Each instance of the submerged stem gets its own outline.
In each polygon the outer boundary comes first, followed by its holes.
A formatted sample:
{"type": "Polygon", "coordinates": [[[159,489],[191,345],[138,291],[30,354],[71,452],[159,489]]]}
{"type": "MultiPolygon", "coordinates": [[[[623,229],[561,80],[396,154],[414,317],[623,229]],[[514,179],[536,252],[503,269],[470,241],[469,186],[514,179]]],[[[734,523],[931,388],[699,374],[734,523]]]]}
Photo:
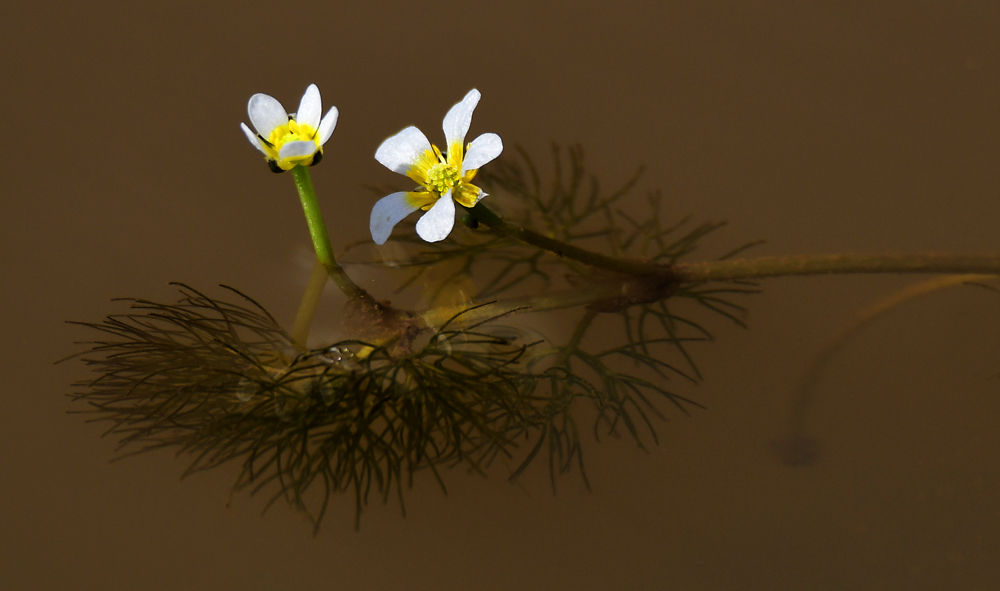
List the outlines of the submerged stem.
{"type": "Polygon", "coordinates": [[[790,434],[803,434],[805,430],[805,421],[807,412],[811,404],[815,387],[820,381],[823,372],[828,363],[850,338],[885,313],[896,308],[902,304],[917,297],[951,287],[999,279],[997,275],[977,274],[965,274],[961,275],[945,275],[910,285],[881,299],[858,312],[852,320],[828,340],[816,355],[801,383],[797,400],[792,406],[790,434]]]}
{"type": "Polygon", "coordinates": [[[672,269],[681,283],[695,283],[783,276],[827,274],[882,273],[946,273],[950,274],[969,273],[1000,274],[1000,256],[996,255],[901,254],[843,254],[839,255],[808,255],[715,261],[698,263],[677,264],[672,269]]]}
{"type": "Polygon", "coordinates": [[[311,324],[323,290],[329,278],[329,274],[321,261],[317,258],[304,295],[295,319],[292,331],[290,335],[294,344],[303,351],[307,349],[307,342],[311,324]]]}
{"type": "Polygon", "coordinates": [[[336,261],[312,182],[307,167],[297,166],[292,169],[293,178],[298,191],[318,260],[324,267],[333,281],[342,292],[351,299],[365,298],[370,299],[369,295],[361,288],[356,285],[336,261]]]}
{"type": "Polygon", "coordinates": [[[807,415],[816,394],[816,388],[828,364],[851,337],[885,313],[914,298],[953,286],[973,284],[999,279],[997,275],[979,274],[945,275],[920,282],[893,293],[858,312],[852,320],[828,340],[814,358],[800,384],[796,398],[791,407],[787,434],[771,442],[772,449],[783,463],[789,466],[807,466],[816,462],[820,455],[821,441],[807,433],[807,415]]]}

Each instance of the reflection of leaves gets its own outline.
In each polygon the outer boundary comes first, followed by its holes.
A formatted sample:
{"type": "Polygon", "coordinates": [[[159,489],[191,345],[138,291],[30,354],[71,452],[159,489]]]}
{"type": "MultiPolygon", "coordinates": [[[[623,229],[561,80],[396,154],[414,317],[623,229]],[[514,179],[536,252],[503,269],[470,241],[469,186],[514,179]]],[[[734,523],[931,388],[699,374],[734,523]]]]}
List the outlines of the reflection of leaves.
{"type": "Polygon", "coordinates": [[[356,497],[358,514],[373,491],[385,499],[394,491],[399,495],[417,470],[429,468],[440,481],[437,466],[460,464],[479,471],[498,455],[511,455],[514,437],[540,423],[534,401],[528,396],[534,376],[524,372],[521,360],[530,346],[492,335],[487,325],[439,331],[415,354],[392,359],[386,349],[353,340],[296,355],[287,336],[262,309],[220,302],[182,285],[180,304],[169,305],[133,299],[133,313],[108,317],[103,323],[83,323],[105,335],[81,359],[97,373],[96,379],[78,383],[75,398],[88,402],[98,419],[112,421],[108,431],[136,452],[172,446],[193,457],[187,473],[208,469],[232,460],[243,461],[235,487],[257,492],[270,485],[278,487],[267,505],[280,498],[312,515],[318,526],[332,494],[350,490],[356,497]],[[319,490],[315,509],[309,510],[308,490],[319,490]]]}
{"type": "MultiPolygon", "coordinates": [[[[725,224],[706,222],[689,228],[690,216],[673,223],[663,223],[661,194],[653,193],[647,196],[648,213],[639,220],[619,207],[621,200],[633,190],[642,172],[641,168],[619,188],[605,196],[596,177],[586,171],[582,148],[573,145],[565,151],[554,145],[552,149],[556,178],[547,191],[543,189],[536,167],[523,149],[517,148],[518,159],[502,158],[482,173],[484,185],[496,188],[515,199],[523,213],[517,221],[563,241],[599,249],[619,257],[639,257],[665,264],[672,264],[695,251],[701,240],[725,224]]],[[[650,303],[642,302],[614,312],[621,317],[625,344],[604,354],[630,360],[666,378],[664,371],[694,380],[702,377],[685,343],[712,339],[704,325],[675,311],[683,301],[691,301],[742,326],[745,309],[732,301],[730,297],[757,292],[756,284],[749,282],[730,282],[722,285],[681,286],[669,299],[650,303]],[[690,369],[690,373],[664,361],[672,351],[679,353],[690,369]]],[[[730,258],[761,242],[752,242],[727,253],[722,259],[730,258]]],[[[600,376],[610,375],[604,366],[592,362],[588,364],[600,376]]],[[[575,350],[584,359],[600,359],[575,350]]],[[[572,269],[575,263],[560,260],[572,269]]]]}
{"type": "MultiPolygon", "coordinates": [[[[497,458],[517,458],[516,479],[537,457],[547,455],[551,477],[579,466],[584,481],[579,405],[594,408],[593,436],[627,434],[640,445],[657,439],[653,425],[664,400],[684,412],[700,405],[666,387],[672,376],[696,383],[702,377],[689,346],[713,338],[707,326],[684,311],[688,301],[742,325],[743,308],[730,298],[757,290],[751,282],[663,287],[656,278],[594,273],[583,265],[484,231],[456,231],[443,243],[425,244],[403,223],[393,236],[409,253],[391,264],[411,273],[404,285],[418,282],[435,284],[430,301],[456,287],[464,294],[471,276],[478,278],[478,300],[527,287],[529,280],[547,287],[566,277],[574,286],[630,276],[637,296],[588,306],[567,345],[555,347],[489,320],[469,327],[460,314],[421,345],[394,352],[369,342],[345,341],[301,353],[269,314],[242,293],[242,304],[221,302],[183,285],[177,305],[131,299],[133,312],[84,325],[104,335],[80,356],[97,377],[77,384],[75,398],[89,404],[97,419],[111,421],[109,431],[132,453],[169,446],[192,457],[187,473],[212,468],[233,460],[241,464],[235,488],[272,492],[264,510],[280,498],[312,517],[317,528],[334,493],[353,493],[358,517],[371,496],[401,498],[416,472],[427,469],[444,488],[440,467],[460,466],[482,474],[497,458]],[[614,319],[621,329],[587,335],[595,319],[614,319]]],[[[639,173],[608,195],[585,169],[580,148],[554,149],[555,181],[544,187],[533,164],[520,149],[519,160],[500,160],[480,175],[481,183],[506,201],[512,218],[555,238],[622,257],[638,257],[669,264],[694,251],[703,238],[722,224],[661,224],[659,195],[647,199],[651,213],[637,220],[617,206],[634,187],[639,173]]]]}
{"type": "Polygon", "coordinates": [[[659,263],[672,263],[681,257],[692,252],[701,239],[725,224],[707,222],[689,229],[690,216],[665,226],[662,217],[660,193],[650,193],[647,198],[649,212],[639,221],[621,207],[623,200],[631,194],[643,172],[642,167],[617,189],[605,194],[596,176],[586,170],[582,147],[572,146],[565,150],[553,145],[554,181],[546,188],[539,180],[537,170],[526,152],[518,147],[516,157],[501,158],[480,173],[481,184],[513,200],[519,213],[511,214],[518,223],[561,241],[594,248],[616,256],[642,257],[659,263]]]}
{"type": "Polygon", "coordinates": [[[358,517],[372,494],[385,501],[393,494],[401,498],[416,472],[428,469],[444,488],[439,468],[459,465],[483,473],[497,457],[516,458],[522,441],[530,442],[513,477],[518,476],[546,448],[552,475],[582,464],[582,448],[574,410],[576,400],[588,401],[599,414],[593,433],[616,433],[622,428],[640,442],[643,427],[653,433],[649,414],[660,415],[651,396],[664,397],[683,410],[695,403],[638,374],[615,367],[615,357],[638,363],[655,377],[680,372],[647,352],[658,345],[653,342],[618,347],[594,354],[575,347],[543,351],[521,339],[526,333],[490,322],[463,327],[460,315],[411,354],[393,358],[387,349],[353,340],[306,352],[295,352],[287,335],[266,312],[247,297],[250,307],[214,299],[181,285],[181,301],[172,305],[132,299],[132,313],[110,316],[102,323],[80,323],[102,334],[80,358],[94,371],[95,378],[77,383],[74,398],[89,404],[96,420],[111,421],[109,431],[129,454],[170,447],[192,457],[186,473],[210,469],[234,460],[241,464],[235,490],[272,491],[264,510],[280,498],[311,516],[317,528],[334,493],[352,492],[358,517]]]}

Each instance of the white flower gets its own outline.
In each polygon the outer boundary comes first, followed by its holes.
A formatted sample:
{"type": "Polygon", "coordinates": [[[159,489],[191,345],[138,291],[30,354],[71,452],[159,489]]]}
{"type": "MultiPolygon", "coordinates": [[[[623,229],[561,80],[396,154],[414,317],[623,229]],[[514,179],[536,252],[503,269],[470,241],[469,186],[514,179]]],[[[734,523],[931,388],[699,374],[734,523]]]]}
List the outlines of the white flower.
{"type": "Polygon", "coordinates": [[[265,155],[272,171],[280,173],[291,169],[298,165],[310,166],[318,163],[322,157],[322,147],[331,136],[336,125],[339,113],[335,106],[320,120],[322,106],[320,92],[315,84],[311,84],[305,91],[296,113],[287,113],[279,101],[268,95],[259,93],[252,96],[248,104],[248,114],[256,134],[243,122],[241,127],[250,142],[265,155]]]}
{"type": "Polygon", "coordinates": [[[427,210],[416,225],[417,234],[426,242],[437,242],[447,237],[453,228],[455,219],[455,202],[470,209],[486,195],[480,188],[470,183],[479,168],[499,156],[503,148],[501,138],[493,133],[483,134],[465,146],[465,136],[470,126],[473,112],[481,96],[478,90],[473,89],[445,115],[443,126],[448,150],[444,154],[435,146],[431,145],[419,129],[411,126],[384,141],[375,153],[375,158],[389,169],[409,177],[421,186],[416,191],[392,193],[378,201],[371,212],[370,229],[374,242],[380,245],[385,243],[395,225],[411,213],[419,209],[427,210]]]}

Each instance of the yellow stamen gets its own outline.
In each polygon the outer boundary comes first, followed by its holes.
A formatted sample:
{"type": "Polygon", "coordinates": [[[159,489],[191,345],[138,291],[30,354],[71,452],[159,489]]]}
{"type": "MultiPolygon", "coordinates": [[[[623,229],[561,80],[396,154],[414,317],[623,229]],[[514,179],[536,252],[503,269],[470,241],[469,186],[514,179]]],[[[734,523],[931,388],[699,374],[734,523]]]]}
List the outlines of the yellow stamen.
{"type": "Polygon", "coordinates": [[[427,173],[427,188],[441,195],[454,188],[460,181],[457,168],[449,163],[440,163],[433,166],[427,173]]]}
{"type": "MultiPolygon", "coordinates": [[[[475,175],[475,171],[469,171],[463,176],[458,175],[461,168],[464,152],[462,144],[456,142],[449,146],[448,153],[446,157],[437,146],[433,145],[421,155],[406,174],[430,191],[440,196],[452,190],[453,197],[473,192],[478,196],[479,188],[470,185],[465,187],[465,183],[475,175]]],[[[474,205],[474,199],[465,198],[459,201],[463,203],[467,201],[474,205]]]]}
{"type": "Polygon", "coordinates": [[[289,170],[300,164],[306,166],[312,163],[315,154],[304,158],[281,160],[278,153],[285,144],[296,141],[314,141],[317,146],[317,153],[322,153],[322,147],[317,140],[318,130],[307,124],[301,123],[291,119],[288,123],[274,128],[266,139],[270,145],[264,147],[269,159],[275,161],[282,170],[289,170]]]}

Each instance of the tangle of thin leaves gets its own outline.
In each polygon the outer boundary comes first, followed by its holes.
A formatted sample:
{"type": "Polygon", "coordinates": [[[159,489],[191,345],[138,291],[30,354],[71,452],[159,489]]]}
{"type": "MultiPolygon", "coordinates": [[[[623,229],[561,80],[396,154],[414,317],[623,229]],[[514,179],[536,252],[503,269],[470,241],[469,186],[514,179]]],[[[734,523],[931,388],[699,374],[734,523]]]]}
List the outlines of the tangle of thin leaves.
{"type": "MultiPolygon", "coordinates": [[[[685,413],[697,403],[665,387],[672,376],[696,383],[702,377],[688,346],[713,338],[705,325],[677,311],[686,301],[742,324],[743,309],[730,297],[757,291],[752,283],[680,286],[668,299],[586,309],[569,343],[557,348],[501,326],[496,318],[469,326],[459,314],[421,345],[404,354],[370,343],[350,339],[304,353],[295,348],[290,337],[257,302],[231,288],[239,303],[221,301],[178,283],[182,299],[174,305],[131,299],[131,310],[96,323],[79,323],[101,334],[80,357],[94,372],[93,379],[77,383],[74,397],[88,404],[95,419],[111,422],[107,433],[118,438],[125,455],[169,447],[191,459],[186,474],[233,462],[240,466],[235,489],[269,494],[265,510],[280,498],[308,515],[318,528],[333,496],[344,492],[354,496],[357,520],[370,499],[402,498],[417,472],[427,470],[444,489],[441,468],[461,466],[482,474],[498,458],[515,458],[514,479],[546,451],[551,478],[577,467],[585,481],[578,400],[596,410],[593,435],[627,433],[642,447],[646,432],[656,442],[652,419],[662,417],[658,402],[665,400],[685,413]],[[604,332],[598,348],[586,335],[595,319],[610,316],[620,321],[620,337],[604,332]]],[[[615,256],[644,257],[667,265],[694,251],[701,239],[722,225],[706,223],[686,230],[687,221],[662,225],[659,195],[649,196],[650,214],[637,221],[618,206],[638,181],[640,170],[617,190],[605,195],[595,177],[586,173],[580,148],[554,149],[555,181],[544,188],[530,159],[520,150],[520,160],[499,160],[481,182],[507,199],[518,221],[563,241],[599,246],[615,256]]],[[[478,301],[522,287],[532,277],[548,286],[566,275],[571,284],[603,280],[581,265],[487,232],[457,232],[446,242],[428,245],[404,230],[395,238],[410,246],[412,257],[393,264],[413,272],[406,283],[412,284],[435,267],[449,262],[451,273],[436,283],[438,292],[460,278],[479,277],[478,301]]]]}

